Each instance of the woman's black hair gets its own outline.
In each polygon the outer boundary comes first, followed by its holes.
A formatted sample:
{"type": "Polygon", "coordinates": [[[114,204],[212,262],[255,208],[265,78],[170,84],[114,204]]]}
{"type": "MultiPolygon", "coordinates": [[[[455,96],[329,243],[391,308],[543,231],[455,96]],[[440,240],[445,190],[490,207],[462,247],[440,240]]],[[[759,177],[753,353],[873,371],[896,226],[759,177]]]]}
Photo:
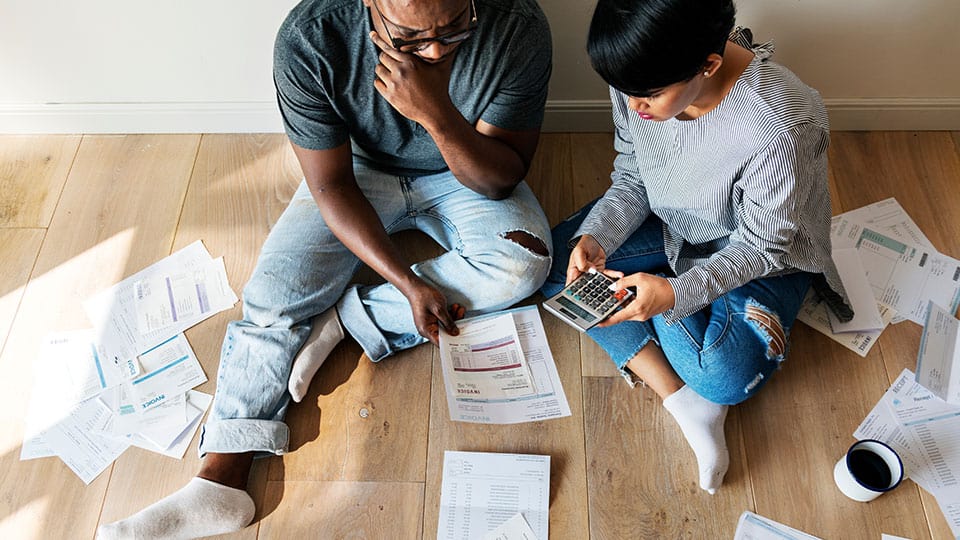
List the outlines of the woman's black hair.
{"type": "Polygon", "coordinates": [[[735,8],[732,0],[598,0],[588,33],[587,51],[594,69],[609,85],[631,96],[644,97],[661,88],[691,79],[703,68],[708,56],[712,53],[722,54],[735,20],[735,8]]]}

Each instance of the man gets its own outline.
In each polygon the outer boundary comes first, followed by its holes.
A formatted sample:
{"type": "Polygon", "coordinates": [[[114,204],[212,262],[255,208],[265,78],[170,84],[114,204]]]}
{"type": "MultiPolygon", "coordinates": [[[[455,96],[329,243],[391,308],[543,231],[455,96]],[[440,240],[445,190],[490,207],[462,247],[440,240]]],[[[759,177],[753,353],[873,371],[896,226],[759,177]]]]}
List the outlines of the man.
{"type": "Polygon", "coordinates": [[[254,455],[285,454],[289,436],[283,420],[290,398],[300,401],[319,365],[348,332],[374,362],[429,340],[437,344],[440,328],[456,334],[456,317],[504,308],[536,291],[550,270],[550,226],[530,189],[523,181],[537,144],[551,66],[550,29],[535,0],[332,0],[306,0],[294,8],[277,34],[274,75],[282,117],[306,178],[264,244],[254,273],[244,290],[243,319],[230,324],[223,344],[216,397],[200,442],[201,470],[186,487],[127,519],[100,527],[99,538],[175,538],[204,536],[241,530],[253,519],[254,504],[245,488],[254,455]],[[402,229],[422,229],[449,251],[439,257],[410,266],[388,236],[402,229]],[[387,283],[372,287],[349,285],[361,261],[380,274],[387,283]]]}

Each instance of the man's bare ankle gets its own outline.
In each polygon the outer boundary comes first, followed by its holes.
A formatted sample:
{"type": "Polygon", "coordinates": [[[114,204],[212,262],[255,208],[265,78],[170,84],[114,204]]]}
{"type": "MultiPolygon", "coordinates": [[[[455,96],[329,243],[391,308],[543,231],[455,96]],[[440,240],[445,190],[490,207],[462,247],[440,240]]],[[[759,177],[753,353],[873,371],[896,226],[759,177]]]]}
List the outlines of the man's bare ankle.
{"type": "Polygon", "coordinates": [[[197,477],[202,478],[232,488],[246,490],[248,480],[254,457],[253,452],[227,454],[223,453],[208,453],[203,459],[197,477]]]}

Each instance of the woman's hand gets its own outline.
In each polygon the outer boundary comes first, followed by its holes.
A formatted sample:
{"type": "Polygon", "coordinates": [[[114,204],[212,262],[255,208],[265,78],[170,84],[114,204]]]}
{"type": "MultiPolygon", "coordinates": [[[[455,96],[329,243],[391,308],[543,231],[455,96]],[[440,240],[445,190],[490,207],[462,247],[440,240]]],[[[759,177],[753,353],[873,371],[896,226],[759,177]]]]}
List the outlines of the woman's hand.
{"type": "Polygon", "coordinates": [[[669,281],[665,278],[655,275],[641,272],[622,277],[611,286],[615,291],[635,286],[636,296],[620,310],[614,313],[608,318],[597,326],[603,327],[613,325],[628,320],[646,321],[654,316],[674,307],[675,303],[674,291],[669,281]]]}
{"type": "MultiPolygon", "coordinates": [[[[596,240],[590,235],[584,234],[580,238],[577,244],[572,251],[570,256],[566,273],[566,284],[570,284],[582,274],[591,268],[601,272],[605,270],[605,254],[603,249],[596,240]]],[[[622,273],[616,272],[604,272],[614,278],[622,276],[622,273]]]]}

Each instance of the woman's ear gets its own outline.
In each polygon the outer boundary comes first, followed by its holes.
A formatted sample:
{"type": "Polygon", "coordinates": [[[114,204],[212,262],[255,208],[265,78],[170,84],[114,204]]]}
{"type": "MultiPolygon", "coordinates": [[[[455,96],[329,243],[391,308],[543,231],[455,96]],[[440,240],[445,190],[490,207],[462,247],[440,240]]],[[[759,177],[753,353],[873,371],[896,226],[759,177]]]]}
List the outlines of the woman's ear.
{"type": "Polygon", "coordinates": [[[723,62],[723,57],[716,53],[711,53],[707,58],[704,64],[702,72],[705,77],[710,77],[717,72],[723,62]]]}

